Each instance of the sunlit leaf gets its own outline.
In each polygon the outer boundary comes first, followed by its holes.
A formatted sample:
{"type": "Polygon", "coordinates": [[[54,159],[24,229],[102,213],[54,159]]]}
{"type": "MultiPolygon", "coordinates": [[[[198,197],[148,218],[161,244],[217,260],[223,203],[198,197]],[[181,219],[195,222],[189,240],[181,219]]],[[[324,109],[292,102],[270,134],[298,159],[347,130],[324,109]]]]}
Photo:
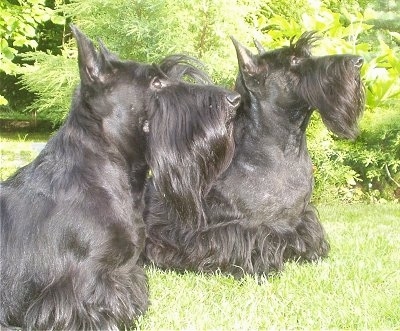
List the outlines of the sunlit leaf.
{"type": "Polygon", "coordinates": [[[0,96],[0,105],[7,105],[8,103],[7,99],[5,99],[5,97],[1,95],[0,96]]]}
{"type": "Polygon", "coordinates": [[[51,20],[54,24],[63,25],[66,23],[66,20],[64,16],[57,15],[53,15],[51,18],[51,20]]]}

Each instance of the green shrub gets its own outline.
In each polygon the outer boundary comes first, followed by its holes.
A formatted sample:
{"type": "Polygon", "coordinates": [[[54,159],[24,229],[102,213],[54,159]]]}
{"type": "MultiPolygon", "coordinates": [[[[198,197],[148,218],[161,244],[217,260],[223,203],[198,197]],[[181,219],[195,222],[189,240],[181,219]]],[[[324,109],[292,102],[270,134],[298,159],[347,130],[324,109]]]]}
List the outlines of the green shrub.
{"type": "Polygon", "coordinates": [[[358,186],[360,186],[365,194],[365,198],[375,201],[383,201],[393,199],[395,189],[399,187],[400,177],[400,113],[397,107],[391,108],[377,108],[366,113],[362,125],[362,131],[359,137],[354,143],[350,144],[347,142],[337,141],[335,146],[344,157],[343,162],[346,165],[351,167],[358,175],[358,186]]]}
{"type": "Polygon", "coordinates": [[[34,93],[36,97],[32,103],[23,111],[26,113],[38,113],[41,117],[45,117],[50,120],[56,125],[63,121],[70,108],[72,97],[72,93],[78,82],[78,70],[76,58],[76,52],[68,49],[65,49],[62,55],[52,55],[47,53],[41,52],[28,53],[24,56],[27,60],[34,61],[33,65],[25,67],[21,79],[22,85],[34,93]]]}

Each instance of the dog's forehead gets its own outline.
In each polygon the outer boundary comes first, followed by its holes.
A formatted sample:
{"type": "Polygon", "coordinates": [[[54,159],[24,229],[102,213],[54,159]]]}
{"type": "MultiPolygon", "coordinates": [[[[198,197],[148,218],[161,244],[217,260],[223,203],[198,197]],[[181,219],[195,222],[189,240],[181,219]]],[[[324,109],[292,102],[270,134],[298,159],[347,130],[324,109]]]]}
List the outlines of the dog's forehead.
{"type": "Polygon", "coordinates": [[[305,45],[298,45],[302,47],[297,47],[294,45],[290,45],[292,46],[287,46],[277,49],[263,53],[260,57],[261,62],[265,61],[270,64],[274,63],[281,66],[286,64],[290,62],[290,61],[293,56],[298,57],[311,57],[312,55],[309,47],[305,45]]]}
{"type": "Polygon", "coordinates": [[[129,73],[134,73],[136,77],[137,76],[143,76],[141,77],[149,76],[153,76],[157,74],[158,74],[157,69],[153,66],[148,64],[132,61],[123,61],[125,62],[120,62],[120,68],[125,71],[129,73]]]}
{"type": "Polygon", "coordinates": [[[158,69],[149,64],[142,63],[130,60],[125,61],[116,61],[111,64],[114,69],[114,77],[115,75],[114,83],[117,81],[121,82],[125,82],[129,84],[147,85],[155,76],[159,75],[158,69]]]}

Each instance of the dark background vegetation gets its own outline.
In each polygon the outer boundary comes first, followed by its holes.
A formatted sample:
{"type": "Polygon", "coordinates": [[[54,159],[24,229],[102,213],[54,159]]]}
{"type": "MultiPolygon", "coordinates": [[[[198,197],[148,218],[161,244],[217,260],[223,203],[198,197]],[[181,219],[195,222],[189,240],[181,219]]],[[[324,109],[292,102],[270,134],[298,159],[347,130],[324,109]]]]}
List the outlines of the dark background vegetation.
{"type": "Polygon", "coordinates": [[[17,122],[35,120],[37,129],[54,130],[60,125],[68,112],[73,90],[78,82],[75,45],[68,26],[70,22],[77,24],[87,35],[95,40],[100,37],[108,47],[123,58],[146,62],[156,61],[169,53],[186,53],[202,60],[216,83],[228,87],[233,87],[237,69],[235,53],[229,37],[231,35],[253,50],[253,38],[257,39],[268,49],[287,45],[292,36],[298,36],[306,30],[316,30],[324,37],[313,53],[319,55],[341,53],[361,54],[365,59],[362,75],[367,94],[366,110],[361,123],[361,133],[355,142],[342,141],[329,133],[315,114],[308,132],[308,142],[314,164],[316,184],[314,196],[315,201],[377,202],[396,201],[400,199],[400,29],[400,2],[391,0],[352,0],[348,1],[308,0],[253,1],[209,0],[28,0],[1,0],[0,5],[0,112],[3,132],[17,122]]]}

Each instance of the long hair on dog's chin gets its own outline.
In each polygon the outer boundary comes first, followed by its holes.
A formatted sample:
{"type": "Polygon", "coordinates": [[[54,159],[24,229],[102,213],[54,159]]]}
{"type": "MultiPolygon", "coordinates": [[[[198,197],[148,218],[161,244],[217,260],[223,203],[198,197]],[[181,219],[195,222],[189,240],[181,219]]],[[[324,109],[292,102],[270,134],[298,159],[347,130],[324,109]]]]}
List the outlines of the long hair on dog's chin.
{"type": "MultiPolygon", "coordinates": [[[[332,56],[325,56],[314,58],[305,66],[308,70],[301,75],[301,79],[295,88],[298,94],[310,105],[319,111],[322,119],[327,128],[340,137],[355,138],[358,134],[358,121],[362,114],[364,109],[365,97],[365,92],[360,75],[360,71],[363,61],[360,56],[352,55],[336,55],[332,56]]],[[[315,32],[311,31],[303,34],[295,44],[292,39],[290,48],[293,56],[300,56],[303,54],[310,54],[310,50],[319,39],[315,32]]],[[[307,63],[307,59],[303,62],[307,63]]]]}
{"type": "Polygon", "coordinates": [[[352,60],[349,55],[349,62],[342,61],[334,65],[334,63],[327,69],[324,59],[315,62],[317,66],[315,69],[316,72],[324,71],[317,75],[321,81],[317,80],[311,76],[305,76],[300,86],[299,93],[312,105],[318,110],[324,123],[328,129],[340,137],[355,138],[358,134],[358,121],[362,114],[364,109],[365,93],[357,68],[352,64],[352,60]],[[322,63],[318,66],[319,62],[322,63]]]}

